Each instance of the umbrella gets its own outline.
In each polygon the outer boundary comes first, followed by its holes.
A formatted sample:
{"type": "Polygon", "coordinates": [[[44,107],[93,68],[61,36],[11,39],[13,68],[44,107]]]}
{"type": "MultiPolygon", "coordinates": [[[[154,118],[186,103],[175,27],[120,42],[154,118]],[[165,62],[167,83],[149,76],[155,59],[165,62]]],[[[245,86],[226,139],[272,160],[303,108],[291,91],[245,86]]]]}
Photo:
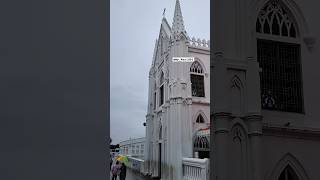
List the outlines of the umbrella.
{"type": "Polygon", "coordinates": [[[116,160],[122,156],[123,155],[117,155],[117,157],[116,155],[114,159],[116,160]]]}
{"type": "Polygon", "coordinates": [[[117,157],[116,160],[121,162],[125,164],[126,166],[128,163],[128,157],[123,155],[121,155],[117,157]]]}

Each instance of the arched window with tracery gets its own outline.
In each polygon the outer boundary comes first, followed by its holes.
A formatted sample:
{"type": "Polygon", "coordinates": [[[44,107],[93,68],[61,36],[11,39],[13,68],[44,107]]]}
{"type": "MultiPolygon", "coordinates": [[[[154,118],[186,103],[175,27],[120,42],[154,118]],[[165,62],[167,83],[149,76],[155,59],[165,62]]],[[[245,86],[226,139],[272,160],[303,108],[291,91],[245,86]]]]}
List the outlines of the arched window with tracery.
{"type": "Polygon", "coordinates": [[[261,9],[256,21],[257,43],[257,58],[262,71],[260,75],[261,99],[261,105],[263,109],[291,112],[303,113],[302,80],[301,64],[300,45],[298,26],[293,16],[289,10],[280,0],[271,0],[261,9]]]}
{"type": "Polygon", "coordinates": [[[206,150],[210,149],[210,144],[208,138],[209,137],[203,136],[199,136],[195,138],[194,143],[194,148],[197,150],[206,150]]]}
{"type": "Polygon", "coordinates": [[[295,38],[296,36],[297,38],[297,29],[296,24],[292,17],[281,3],[280,0],[270,0],[263,8],[260,12],[258,18],[256,22],[256,31],[259,33],[269,34],[282,36],[295,38]]]}
{"type": "Polygon", "coordinates": [[[192,96],[199,97],[205,97],[204,82],[204,71],[201,65],[198,61],[194,61],[196,62],[193,62],[190,68],[190,72],[191,84],[191,90],[192,96]]]}

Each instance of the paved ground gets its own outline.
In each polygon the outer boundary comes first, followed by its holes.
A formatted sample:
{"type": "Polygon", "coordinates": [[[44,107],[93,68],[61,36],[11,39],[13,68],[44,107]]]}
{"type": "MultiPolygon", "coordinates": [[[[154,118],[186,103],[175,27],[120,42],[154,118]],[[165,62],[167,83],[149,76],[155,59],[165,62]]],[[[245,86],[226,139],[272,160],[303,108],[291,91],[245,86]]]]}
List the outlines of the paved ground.
{"type": "MultiPolygon", "coordinates": [[[[151,180],[150,178],[144,177],[140,175],[139,174],[134,172],[128,168],[127,169],[127,173],[126,180],[151,180]]],[[[112,176],[110,174],[110,180],[112,180],[112,176]]],[[[117,180],[120,180],[118,176],[117,180]]]]}

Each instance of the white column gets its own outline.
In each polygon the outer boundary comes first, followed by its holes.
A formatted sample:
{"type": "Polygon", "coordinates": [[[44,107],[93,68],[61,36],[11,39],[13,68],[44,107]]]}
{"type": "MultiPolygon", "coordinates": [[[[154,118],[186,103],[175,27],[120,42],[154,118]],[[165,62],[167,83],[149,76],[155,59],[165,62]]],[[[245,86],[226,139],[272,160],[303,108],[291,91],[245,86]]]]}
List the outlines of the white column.
{"type": "Polygon", "coordinates": [[[177,98],[176,107],[177,117],[175,121],[176,121],[176,142],[176,149],[175,168],[176,170],[175,179],[182,179],[182,151],[183,153],[182,146],[182,124],[182,98],[177,98]]]}
{"type": "Polygon", "coordinates": [[[185,104],[181,105],[182,109],[182,114],[181,125],[183,133],[182,140],[182,146],[183,144],[182,153],[183,157],[187,157],[191,158],[193,155],[193,149],[192,134],[193,130],[192,125],[192,115],[191,110],[192,99],[190,98],[191,99],[187,98],[185,104]]]}

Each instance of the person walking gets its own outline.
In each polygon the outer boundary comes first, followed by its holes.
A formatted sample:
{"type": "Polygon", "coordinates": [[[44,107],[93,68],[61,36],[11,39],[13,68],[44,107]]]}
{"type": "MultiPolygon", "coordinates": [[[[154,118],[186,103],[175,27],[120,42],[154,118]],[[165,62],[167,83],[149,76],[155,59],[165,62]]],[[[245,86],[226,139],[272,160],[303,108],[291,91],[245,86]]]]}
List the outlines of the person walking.
{"type": "Polygon", "coordinates": [[[120,168],[118,160],[114,166],[113,164],[112,171],[112,180],[117,180],[117,178],[120,172],[120,168]]]}
{"type": "Polygon", "coordinates": [[[126,167],[124,163],[122,163],[120,170],[120,180],[125,180],[126,176],[126,167]]]}

